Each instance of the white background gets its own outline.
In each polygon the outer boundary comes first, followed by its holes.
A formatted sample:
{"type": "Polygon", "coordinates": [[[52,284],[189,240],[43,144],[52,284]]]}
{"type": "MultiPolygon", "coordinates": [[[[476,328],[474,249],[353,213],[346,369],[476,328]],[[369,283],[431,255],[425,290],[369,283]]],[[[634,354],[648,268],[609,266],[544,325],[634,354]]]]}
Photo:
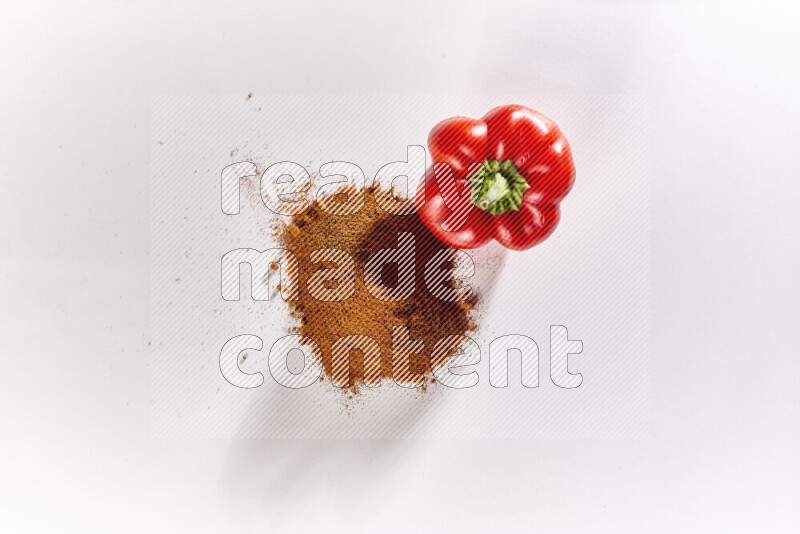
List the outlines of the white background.
{"type": "Polygon", "coordinates": [[[0,521],[4,531],[305,531],[314,526],[332,531],[537,531],[553,532],[798,531],[799,482],[798,289],[796,154],[800,133],[797,15],[787,5],[755,3],[582,4],[476,3],[428,4],[271,4],[54,3],[14,2],[0,7],[0,159],[3,170],[0,209],[3,381],[0,391],[0,521]],[[274,441],[152,440],[148,356],[150,96],[154,94],[250,93],[479,94],[643,94],[650,102],[651,267],[650,438],[631,440],[274,441]]]}

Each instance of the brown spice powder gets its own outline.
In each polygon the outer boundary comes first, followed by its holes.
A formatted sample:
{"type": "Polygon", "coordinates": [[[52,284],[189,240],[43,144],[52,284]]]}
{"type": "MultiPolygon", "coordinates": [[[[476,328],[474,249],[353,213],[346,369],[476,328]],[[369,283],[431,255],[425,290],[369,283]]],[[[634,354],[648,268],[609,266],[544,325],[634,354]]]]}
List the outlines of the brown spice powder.
{"type": "MultiPolygon", "coordinates": [[[[412,339],[422,341],[425,347],[424,353],[411,356],[410,372],[426,376],[432,383],[430,354],[437,341],[449,335],[463,335],[476,329],[475,307],[478,300],[476,292],[467,302],[448,302],[432,296],[424,282],[424,271],[427,260],[440,250],[448,248],[430,232],[415,212],[404,216],[388,214],[378,208],[373,187],[365,191],[365,205],[354,215],[332,215],[321,209],[315,200],[306,211],[293,216],[291,223],[280,227],[276,234],[282,247],[292,252],[299,262],[301,276],[300,299],[289,301],[291,315],[298,323],[293,331],[311,339],[319,345],[323,355],[323,367],[326,377],[331,377],[331,346],[341,337],[351,335],[366,335],[375,340],[381,348],[381,379],[392,378],[392,326],[404,326],[409,328],[412,339]],[[398,237],[401,232],[411,232],[415,239],[415,290],[407,300],[393,302],[382,301],[374,297],[364,284],[363,267],[372,255],[382,249],[398,247],[398,237]],[[355,293],[346,300],[335,302],[320,301],[310,295],[304,283],[316,270],[333,267],[325,262],[314,264],[309,260],[312,251],[331,248],[344,250],[354,258],[356,264],[355,293]]],[[[349,391],[357,394],[364,377],[364,354],[354,349],[350,355],[349,391]]],[[[382,273],[382,282],[389,287],[397,285],[397,267],[389,262],[382,273]]]]}

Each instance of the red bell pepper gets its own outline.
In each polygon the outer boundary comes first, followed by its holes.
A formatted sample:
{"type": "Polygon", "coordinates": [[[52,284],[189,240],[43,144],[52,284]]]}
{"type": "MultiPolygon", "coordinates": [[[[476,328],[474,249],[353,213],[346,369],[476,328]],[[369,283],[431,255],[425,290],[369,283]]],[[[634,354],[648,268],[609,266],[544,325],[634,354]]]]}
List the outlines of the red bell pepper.
{"type": "Polygon", "coordinates": [[[465,249],[478,248],[493,238],[509,249],[524,250],[541,242],[553,232],[560,219],[559,203],[569,192],[574,182],[575,170],[570,148],[565,137],[553,121],[532,109],[517,105],[494,108],[481,119],[458,117],[447,119],[436,125],[429,134],[428,143],[433,164],[429,169],[417,195],[416,202],[420,218],[439,240],[452,247],[465,249]]]}

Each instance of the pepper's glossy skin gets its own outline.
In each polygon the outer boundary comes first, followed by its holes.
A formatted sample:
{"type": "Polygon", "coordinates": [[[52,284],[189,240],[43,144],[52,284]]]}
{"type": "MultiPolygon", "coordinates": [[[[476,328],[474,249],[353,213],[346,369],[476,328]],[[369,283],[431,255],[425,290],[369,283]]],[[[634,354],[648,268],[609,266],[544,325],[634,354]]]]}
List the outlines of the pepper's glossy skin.
{"type": "Polygon", "coordinates": [[[417,205],[420,218],[439,239],[451,247],[465,249],[478,248],[494,238],[508,249],[523,250],[539,244],[553,232],[560,219],[559,204],[571,189],[575,178],[575,169],[571,151],[566,139],[554,121],[535,111],[518,104],[494,108],[481,119],[458,117],[447,119],[436,125],[429,134],[428,142],[433,164],[417,194],[417,205]],[[482,161],[511,161],[529,186],[522,194],[521,206],[495,216],[474,204],[470,194],[473,188],[470,178],[482,161]]]}

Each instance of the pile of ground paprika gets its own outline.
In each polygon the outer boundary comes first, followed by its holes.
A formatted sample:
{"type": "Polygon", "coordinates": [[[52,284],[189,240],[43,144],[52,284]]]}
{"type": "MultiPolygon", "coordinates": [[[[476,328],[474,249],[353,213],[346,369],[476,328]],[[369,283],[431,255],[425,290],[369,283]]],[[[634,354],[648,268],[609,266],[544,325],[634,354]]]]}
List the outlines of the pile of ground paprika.
{"type": "MultiPolygon", "coordinates": [[[[448,247],[432,234],[415,212],[407,215],[392,215],[378,208],[374,187],[357,192],[366,195],[363,207],[356,214],[336,215],[324,211],[316,200],[308,208],[277,227],[276,234],[281,247],[293,253],[298,260],[301,274],[299,299],[287,301],[294,324],[293,332],[312,339],[320,348],[323,356],[323,380],[332,377],[332,345],[342,336],[357,335],[369,336],[380,345],[381,373],[382,383],[394,377],[392,361],[392,326],[404,326],[409,329],[411,337],[424,343],[425,351],[411,356],[410,372],[425,376],[425,383],[433,383],[430,355],[437,341],[449,335],[463,335],[476,329],[479,297],[476,291],[465,302],[449,302],[433,296],[424,282],[424,269],[427,261],[439,251],[448,247]],[[371,256],[382,249],[397,248],[399,235],[405,232],[413,233],[415,242],[415,289],[408,299],[397,301],[384,301],[373,296],[364,284],[363,268],[371,256]],[[305,281],[324,265],[311,263],[311,252],[322,249],[339,249],[347,252],[356,260],[355,293],[343,301],[324,301],[314,298],[305,287],[305,281]]],[[[358,394],[364,381],[364,357],[362,351],[354,350],[350,354],[349,382],[343,390],[358,394]]],[[[397,285],[397,270],[389,268],[382,271],[382,283],[388,287],[397,285]]]]}

